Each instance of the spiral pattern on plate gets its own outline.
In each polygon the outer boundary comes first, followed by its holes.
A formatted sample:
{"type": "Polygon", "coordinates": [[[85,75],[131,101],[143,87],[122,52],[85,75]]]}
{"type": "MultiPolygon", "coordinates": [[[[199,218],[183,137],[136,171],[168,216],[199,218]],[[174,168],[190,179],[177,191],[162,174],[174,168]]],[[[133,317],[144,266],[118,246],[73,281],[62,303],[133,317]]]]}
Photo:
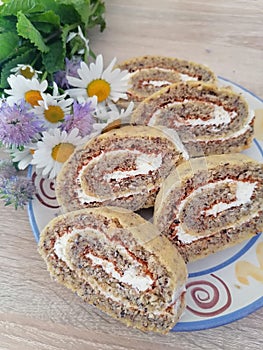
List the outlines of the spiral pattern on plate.
{"type": "Polygon", "coordinates": [[[55,209],[59,208],[59,206],[56,199],[55,190],[55,186],[54,181],[46,178],[44,178],[40,175],[37,175],[35,171],[32,176],[32,179],[33,183],[37,189],[35,196],[40,203],[44,206],[48,208],[55,209]]]}
{"type": "Polygon", "coordinates": [[[222,279],[215,275],[211,273],[211,281],[205,280],[201,280],[189,282],[186,287],[187,289],[187,296],[189,296],[187,310],[199,317],[213,317],[219,315],[228,309],[232,303],[232,299],[230,291],[227,285],[222,279]]]}

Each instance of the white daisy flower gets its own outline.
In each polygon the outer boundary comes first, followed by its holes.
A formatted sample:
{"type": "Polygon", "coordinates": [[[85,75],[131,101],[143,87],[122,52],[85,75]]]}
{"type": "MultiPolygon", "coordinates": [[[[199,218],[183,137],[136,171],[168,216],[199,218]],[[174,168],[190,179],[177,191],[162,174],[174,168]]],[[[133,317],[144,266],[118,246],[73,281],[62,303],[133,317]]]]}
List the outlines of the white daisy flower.
{"type": "MultiPolygon", "coordinates": [[[[86,51],[89,52],[89,39],[87,39],[84,35],[80,26],[78,26],[78,33],[74,32],[70,32],[67,38],[66,44],[67,43],[77,36],[78,35],[83,41],[85,45],[86,51]]],[[[82,54],[84,53],[84,50],[81,50],[77,53],[82,54]]]]}
{"type": "Polygon", "coordinates": [[[126,109],[122,108],[123,109],[119,109],[115,104],[109,103],[108,108],[101,108],[97,110],[95,116],[100,120],[104,122],[107,121],[111,120],[111,121],[115,120],[120,119],[124,122],[128,122],[129,118],[134,107],[134,102],[131,101],[126,109]]]}
{"type": "Polygon", "coordinates": [[[79,36],[83,41],[85,45],[86,51],[89,52],[89,39],[86,38],[83,33],[80,26],[78,26],[78,34],[79,36]]]}
{"type": "Polygon", "coordinates": [[[134,102],[130,102],[126,110],[125,109],[121,109],[119,110],[114,104],[110,104],[109,107],[110,109],[105,108],[101,108],[97,110],[95,116],[98,120],[100,122],[96,123],[93,123],[93,131],[92,136],[95,136],[99,134],[111,124],[113,125],[114,122],[118,122],[117,125],[126,124],[124,123],[129,123],[130,119],[130,116],[134,106],[134,102]]]}
{"type": "Polygon", "coordinates": [[[9,95],[6,99],[7,103],[12,106],[23,99],[27,102],[33,106],[39,105],[39,101],[43,100],[43,97],[40,95],[48,88],[48,83],[46,80],[39,82],[36,78],[28,79],[21,75],[16,76],[12,74],[7,79],[11,89],[5,89],[5,92],[9,95]]]}
{"type": "Polygon", "coordinates": [[[33,158],[33,155],[35,151],[37,148],[37,143],[31,143],[27,145],[26,145],[22,151],[16,148],[11,149],[10,151],[13,163],[14,162],[18,162],[18,167],[20,170],[24,170],[25,169],[30,165],[33,158]]]}
{"type": "Polygon", "coordinates": [[[54,83],[53,95],[41,93],[43,100],[38,102],[38,106],[35,106],[33,110],[35,113],[43,118],[44,124],[48,128],[52,128],[56,127],[64,120],[65,116],[71,112],[71,106],[74,101],[72,98],[65,99],[67,94],[59,95],[58,88],[56,83],[54,83]]]}
{"type": "Polygon", "coordinates": [[[87,141],[78,135],[79,134],[79,130],[75,128],[69,133],[68,133],[57,128],[55,129],[51,129],[43,133],[43,138],[37,142],[37,148],[33,155],[33,159],[31,163],[36,166],[37,171],[42,173],[43,176],[48,176],[50,179],[55,178],[62,167],[63,163],[67,160],[74,151],[76,147],[87,141]]]}
{"type": "Polygon", "coordinates": [[[89,67],[85,62],[81,62],[81,65],[77,72],[80,78],[72,77],[67,75],[67,79],[70,85],[76,87],[68,90],[71,97],[76,98],[80,96],[87,98],[94,96],[97,96],[98,103],[105,103],[111,100],[116,103],[120,98],[127,99],[127,92],[129,76],[127,71],[122,71],[119,69],[112,69],[115,64],[116,60],[114,58],[107,68],[103,72],[103,59],[102,55],[98,55],[95,63],[91,63],[89,67]]]}
{"type": "Polygon", "coordinates": [[[31,65],[18,64],[18,65],[10,70],[10,72],[14,73],[17,77],[17,75],[21,75],[25,77],[27,79],[38,78],[38,74],[40,74],[43,72],[35,70],[31,65]]]}

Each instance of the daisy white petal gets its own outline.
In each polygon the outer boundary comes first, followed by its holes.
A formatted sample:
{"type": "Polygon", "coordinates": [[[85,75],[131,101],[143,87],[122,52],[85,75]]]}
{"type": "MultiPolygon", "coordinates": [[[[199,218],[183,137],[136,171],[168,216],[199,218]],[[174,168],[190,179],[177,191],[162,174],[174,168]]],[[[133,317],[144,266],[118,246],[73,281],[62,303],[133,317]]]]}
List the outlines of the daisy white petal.
{"type": "Polygon", "coordinates": [[[33,155],[32,165],[33,163],[37,169],[41,170],[43,176],[48,176],[49,178],[53,178],[57,175],[61,168],[63,164],[70,156],[74,151],[76,147],[82,144],[86,141],[79,136],[79,129],[74,129],[67,133],[66,131],[62,131],[58,129],[51,129],[43,133],[43,137],[37,144],[37,148],[33,155]]]}
{"type": "Polygon", "coordinates": [[[9,95],[6,99],[7,103],[12,106],[13,104],[18,102],[24,99],[28,103],[34,106],[38,105],[39,101],[43,99],[41,95],[48,87],[48,83],[46,80],[39,82],[36,78],[28,79],[21,75],[16,76],[12,75],[6,79],[12,89],[5,89],[5,92],[9,95]]]}
{"type": "Polygon", "coordinates": [[[10,152],[11,156],[13,162],[17,162],[19,164],[17,165],[20,170],[22,170],[26,169],[31,162],[33,158],[33,154],[35,151],[37,147],[37,144],[35,143],[31,143],[27,145],[25,145],[23,150],[19,150],[19,149],[13,147],[9,152],[10,152]]]}
{"type": "Polygon", "coordinates": [[[108,75],[115,72],[115,70],[117,75],[120,71],[120,69],[116,69],[112,72],[112,71],[117,59],[115,58],[117,57],[115,57],[104,71],[102,74],[102,78],[107,78],[108,75]]]}
{"type": "Polygon", "coordinates": [[[40,74],[43,72],[35,70],[31,65],[18,64],[18,65],[10,70],[10,72],[14,73],[17,77],[17,75],[21,75],[28,79],[37,78],[39,73],[40,74]]]}
{"type": "Polygon", "coordinates": [[[47,129],[48,128],[52,127],[55,128],[64,120],[65,116],[69,114],[71,110],[71,107],[74,101],[72,98],[64,99],[59,96],[56,91],[53,95],[47,94],[42,94],[43,101],[39,101],[39,105],[34,107],[33,111],[37,115],[42,118],[43,123],[47,129]]]}
{"type": "Polygon", "coordinates": [[[89,41],[84,35],[82,31],[80,26],[78,26],[78,34],[83,41],[85,45],[86,50],[89,51],[89,41]]]}
{"type": "Polygon", "coordinates": [[[70,42],[71,40],[77,36],[77,33],[75,32],[70,32],[67,38],[66,43],[70,42]]]}
{"type": "Polygon", "coordinates": [[[81,80],[85,80],[86,78],[90,76],[90,69],[86,63],[82,61],[80,64],[80,68],[77,70],[78,74],[81,79],[81,80]]]}
{"type": "Polygon", "coordinates": [[[91,63],[88,67],[87,63],[81,62],[81,66],[78,70],[78,74],[80,79],[73,77],[67,76],[68,81],[70,85],[74,88],[68,90],[69,95],[76,98],[78,96],[85,98],[96,96],[98,103],[102,104],[106,104],[110,101],[116,102],[120,98],[127,98],[126,92],[128,87],[128,80],[129,76],[126,71],[123,72],[118,69],[113,69],[113,68],[117,59],[113,59],[107,68],[103,72],[103,59],[102,55],[98,55],[96,59],[95,63],[91,63]]]}
{"type": "Polygon", "coordinates": [[[130,102],[126,110],[124,109],[119,110],[113,103],[109,104],[108,108],[100,108],[100,109],[96,111],[96,117],[99,122],[97,123],[93,123],[93,131],[91,134],[91,136],[97,135],[101,133],[103,129],[104,129],[108,126],[115,121],[118,121],[118,125],[119,124],[129,123],[130,117],[132,111],[134,106],[134,102],[130,102]]]}

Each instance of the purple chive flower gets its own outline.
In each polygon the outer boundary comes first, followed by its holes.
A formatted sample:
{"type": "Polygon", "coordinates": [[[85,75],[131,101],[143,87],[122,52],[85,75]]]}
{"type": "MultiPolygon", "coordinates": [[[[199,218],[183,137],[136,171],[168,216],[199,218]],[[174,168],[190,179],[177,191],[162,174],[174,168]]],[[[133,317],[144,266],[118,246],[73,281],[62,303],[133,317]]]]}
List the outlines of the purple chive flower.
{"type": "Polygon", "coordinates": [[[76,57],[70,60],[67,57],[65,60],[65,70],[61,70],[55,73],[54,75],[54,79],[58,86],[63,89],[68,89],[70,86],[66,77],[67,75],[75,77],[78,77],[78,75],[77,71],[80,67],[81,58],[76,57]]]}
{"type": "Polygon", "coordinates": [[[1,105],[0,110],[0,140],[2,144],[9,147],[13,145],[17,147],[22,146],[29,143],[33,139],[37,136],[37,134],[44,130],[43,123],[34,113],[29,111],[28,103],[27,105],[24,100],[19,104],[15,104],[12,106],[10,106],[5,102],[1,105]]]}
{"type": "Polygon", "coordinates": [[[0,160],[0,185],[1,187],[1,183],[6,179],[16,175],[17,171],[12,162],[8,160],[0,160]]]}
{"type": "Polygon", "coordinates": [[[92,105],[92,101],[89,101],[81,104],[75,101],[74,100],[73,107],[73,114],[67,115],[65,117],[63,124],[61,125],[61,129],[66,131],[69,132],[76,127],[79,131],[79,135],[82,137],[89,135],[91,133],[92,127],[94,121],[92,113],[96,110],[95,109],[92,105]]]}
{"type": "Polygon", "coordinates": [[[4,179],[0,185],[0,195],[1,199],[3,199],[6,206],[14,203],[15,209],[22,208],[31,200],[32,200],[35,193],[35,187],[31,179],[24,177],[12,176],[12,177],[4,179]]]}

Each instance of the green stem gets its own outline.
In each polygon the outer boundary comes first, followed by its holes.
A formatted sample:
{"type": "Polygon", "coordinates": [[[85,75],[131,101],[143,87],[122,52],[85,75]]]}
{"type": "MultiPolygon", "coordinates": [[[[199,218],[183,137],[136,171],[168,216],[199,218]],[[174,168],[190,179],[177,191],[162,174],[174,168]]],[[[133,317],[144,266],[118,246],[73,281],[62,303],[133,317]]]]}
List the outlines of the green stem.
{"type": "Polygon", "coordinates": [[[51,40],[57,37],[61,34],[61,30],[60,29],[56,31],[51,34],[46,38],[45,38],[44,42],[47,43],[51,40]]]}

